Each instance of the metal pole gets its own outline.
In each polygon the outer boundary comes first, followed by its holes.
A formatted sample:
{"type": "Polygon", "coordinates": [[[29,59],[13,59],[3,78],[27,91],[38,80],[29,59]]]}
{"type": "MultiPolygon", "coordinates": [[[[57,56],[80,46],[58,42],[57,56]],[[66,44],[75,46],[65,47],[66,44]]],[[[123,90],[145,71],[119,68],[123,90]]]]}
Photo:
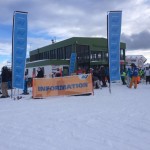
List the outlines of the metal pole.
{"type": "Polygon", "coordinates": [[[77,41],[75,41],[75,49],[76,57],[76,61],[75,65],[76,63],[75,67],[75,71],[77,71],[78,67],[78,62],[77,59],[78,61],[77,56],[77,51],[76,53],[77,49],[76,47],[77,45],[77,41]]]}
{"type": "Polygon", "coordinates": [[[110,73],[110,66],[109,62],[110,64],[109,59],[109,52],[108,39],[108,12],[107,14],[107,42],[108,56],[108,67],[109,81],[109,92],[111,95],[111,86],[110,73]]]}
{"type": "Polygon", "coordinates": [[[13,83],[12,85],[13,81],[13,53],[14,39],[14,35],[13,37],[14,33],[14,17],[15,11],[13,14],[13,20],[12,33],[12,51],[11,64],[12,77],[11,88],[11,100],[12,98],[12,93],[13,91],[12,92],[13,87],[13,83]]]}

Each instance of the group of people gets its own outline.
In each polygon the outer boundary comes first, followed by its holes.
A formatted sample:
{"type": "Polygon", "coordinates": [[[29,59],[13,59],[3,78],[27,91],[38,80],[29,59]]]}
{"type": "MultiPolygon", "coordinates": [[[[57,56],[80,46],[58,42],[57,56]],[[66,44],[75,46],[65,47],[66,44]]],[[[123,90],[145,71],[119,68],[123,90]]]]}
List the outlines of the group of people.
{"type": "MultiPolygon", "coordinates": [[[[141,69],[137,67],[133,62],[125,71],[125,69],[121,70],[121,77],[122,83],[123,85],[127,85],[128,88],[132,88],[134,86],[135,90],[137,88],[137,84],[139,83],[141,79],[145,79],[146,80],[146,84],[149,83],[150,85],[150,66],[145,68],[146,69],[141,69]]],[[[107,87],[107,83],[110,83],[109,72],[109,68],[104,66],[100,66],[99,68],[98,66],[93,68],[92,68],[87,72],[86,73],[91,73],[92,75],[93,87],[97,89],[98,88],[107,87]]],[[[80,68],[82,67],[79,67],[76,73],[77,75],[85,73],[84,71],[85,70],[80,68]]]]}
{"type": "Polygon", "coordinates": [[[110,81],[109,76],[109,72],[108,67],[102,66],[99,67],[97,66],[93,68],[88,69],[90,70],[81,69],[81,68],[80,66],[76,72],[77,75],[86,73],[90,73],[92,74],[92,78],[93,86],[95,89],[98,89],[103,87],[107,87],[107,82],[109,83],[110,81]]]}
{"type": "MultiPolygon", "coordinates": [[[[133,84],[135,89],[137,88],[137,84],[139,83],[139,77],[142,78],[145,76],[146,81],[146,85],[148,82],[150,85],[150,66],[145,68],[145,70],[139,69],[137,67],[133,62],[131,65],[126,71],[124,70],[121,71],[121,77],[122,83],[123,85],[127,85],[127,87],[132,88],[133,84]]],[[[80,67],[78,69],[76,72],[77,76],[78,75],[86,73],[91,73],[92,75],[93,88],[98,88],[107,87],[107,83],[110,83],[109,75],[109,71],[108,67],[101,66],[99,67],[90,68],[88,71],[86,71],[80,67]]],[[[5,65],[2,69],[1,74],[1,89],[0,94],[3,94],[0,96],[1,98],[5,98],[9,97],[8,92],[8,88],[12,88],[12,71],[6,66],[5,65]]],[[[24,78],[24,87],[22,95],[23,94],[29,94],[28,91],[28,73],[26,70],[24,78]]],[[[44,78],[44,73],[41,67],[39,67],[37,71],[37,75],[33,77],[38,78],[44,78]]],[[[61,77],[62,75],[62,70],[58,68],[56,72],[52,74],[52,77],[61,77]]]]}
{"type": "MultiPolygon", "coordinates": [[[[25,75],[25,80],[24,85],[24,89],[22,94],[26,95],[29,94],[28,91],[28,85],[29,81],[28,78],[29,80],[28,76],[28,72],[26,70],[25,75]]],[[[38,67],[37,71],[37,75],[33,76],[33,78],[44,78],[45,76],[44,77],[44,72],[42,68],[40,67],[38,67]]],[[[62,72],[61,69],[57,68],[56,72],[52,74],[51,78],[52,76],[52,78],[57,77],[61,77],[62,76],[62,72]]]]}
{"type": "MultiPolygon", "coordinates": [[[[28,84],[29,80],[28,73],[29,72],[25,71],[24,82],[24,86],[23,93],[21,94],[26,95],[28,95],[29,94],[28,89],[28,84]]],[[[44,73],[41,67],[39,67],[37,71],[37,75],[33,77],[38,78],[43,78],[44,77],[44,73]]]]}
{"type": "MultiPolygon", "coordinates": [[[[0,74],[1,78],[1,89],[0,94],[1,94],[0,98],[5,98],[10,97],[8,93],[8,89],[11,89],[12,87],[12,73],[11,69],[6,66],[3,66],[1,72],[1,76],[0,74]]],[[[26,71],[25,70],[24,81],[24,86],[23,93],[21,93],[25,95],[29,94],[28,91],[28,78],[29,80],[28,76],[28,72],[26,71]]],[[[39,67],[37,71],[37,75],[36,78],[43,78],[44,76],[44,74],[42,68],[39,67]]]]}
{"type": "Polygon", "coordinates": [[[137,84],[139,83],[141,79],[145,77],[146,81],[146,85],[149,81],[150,84],[150,67],[146,67],[145,69],[141,69],[137,68],[137,67],[133,62],[130,66],[130,68],[129,66],[126,72],[126,70],[122,70],[121,73],[121,77],[122,83],[123,85],[127,85],[127,87],[132,88],[133,84],[135,89],[137,88],[137,84]]]}

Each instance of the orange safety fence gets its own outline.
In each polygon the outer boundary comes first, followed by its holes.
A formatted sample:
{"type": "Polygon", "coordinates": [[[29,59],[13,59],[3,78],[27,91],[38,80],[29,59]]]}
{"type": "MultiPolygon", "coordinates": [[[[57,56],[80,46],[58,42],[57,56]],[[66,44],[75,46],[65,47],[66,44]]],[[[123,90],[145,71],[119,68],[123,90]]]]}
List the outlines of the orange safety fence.
{"type": "Polygon", "coordinates": [[[93,93],[92,77],[91,74],[80,74],[82,75],[69,76],[65,77],[49,78],[33,78],[33,85],[32,90],[33,90],[32,94],[33,98],[41,98],[51,96],[69,95],[79,95],[89,93],[93,93]]]}

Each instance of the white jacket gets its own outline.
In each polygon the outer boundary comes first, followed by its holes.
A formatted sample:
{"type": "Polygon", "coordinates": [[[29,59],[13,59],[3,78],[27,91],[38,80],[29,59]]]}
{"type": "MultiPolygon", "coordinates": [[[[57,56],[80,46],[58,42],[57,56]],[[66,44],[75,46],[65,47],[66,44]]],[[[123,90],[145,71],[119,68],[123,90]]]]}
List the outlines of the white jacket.
{"type": "Polygon", "coordinates": [[[145,76],[150,76],[150,69],[146,69],[145,72],[145,76]]]}

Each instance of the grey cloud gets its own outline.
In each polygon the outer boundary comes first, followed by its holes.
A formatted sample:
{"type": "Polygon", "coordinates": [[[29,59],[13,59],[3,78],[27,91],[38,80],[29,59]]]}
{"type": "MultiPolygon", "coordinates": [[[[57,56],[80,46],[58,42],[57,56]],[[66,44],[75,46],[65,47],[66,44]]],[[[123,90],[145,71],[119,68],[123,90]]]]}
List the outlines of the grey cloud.
{"type": "Polygon", "coordinates": [[[137,34],[133,34],[130,36],[123,34],[121,36],[121,40],[126,43],[127,49],[128,50],[134,50],[143,49],[143,50],[145,49],[149,50],[150,48],[150,32],[146,30],[144,31],[143,31],[137,34]]]}
{"type": "MultiPolygon", "coordinates": [[[[12,15],[15,10],[20,10],[29,12],[28,15],[28,23],[29,27],[28,30],[36,35],[40,34],[42,39],[42,32],[43,34],[43,39],[45,34],[48,36],[55,36],[61,38],[67,38],[71,36],[100,36],[107,37],[107,22],[106,18],[107,14],[107,11],[116,10],[120,10],[123,8],[128,8],[130,0],[121,1],[117,0],[109,1],[111,0],[91,0],[93,1],[85,0],[30,0],[20,0],[22,1],[14,0],[6,0],[1,2],[0,1],[1,7],[1,12],[0,16],[1,22],[12,24],[12,15]]],[[[123,40],[126,40],[128,42],[127,47],[133,48],[131,37],[129,37],[123,34],[123,40]]],[[[137,40],[134,34],[132,38],[137,40]]],[[[144,3],[148,5],[148,0],[144,3]]]]}
{"type": "Polygon", "coordinates": [[[145,0],[144,3],[148,5],[150,5],[150,1],[149,0],[145,0]]]}

